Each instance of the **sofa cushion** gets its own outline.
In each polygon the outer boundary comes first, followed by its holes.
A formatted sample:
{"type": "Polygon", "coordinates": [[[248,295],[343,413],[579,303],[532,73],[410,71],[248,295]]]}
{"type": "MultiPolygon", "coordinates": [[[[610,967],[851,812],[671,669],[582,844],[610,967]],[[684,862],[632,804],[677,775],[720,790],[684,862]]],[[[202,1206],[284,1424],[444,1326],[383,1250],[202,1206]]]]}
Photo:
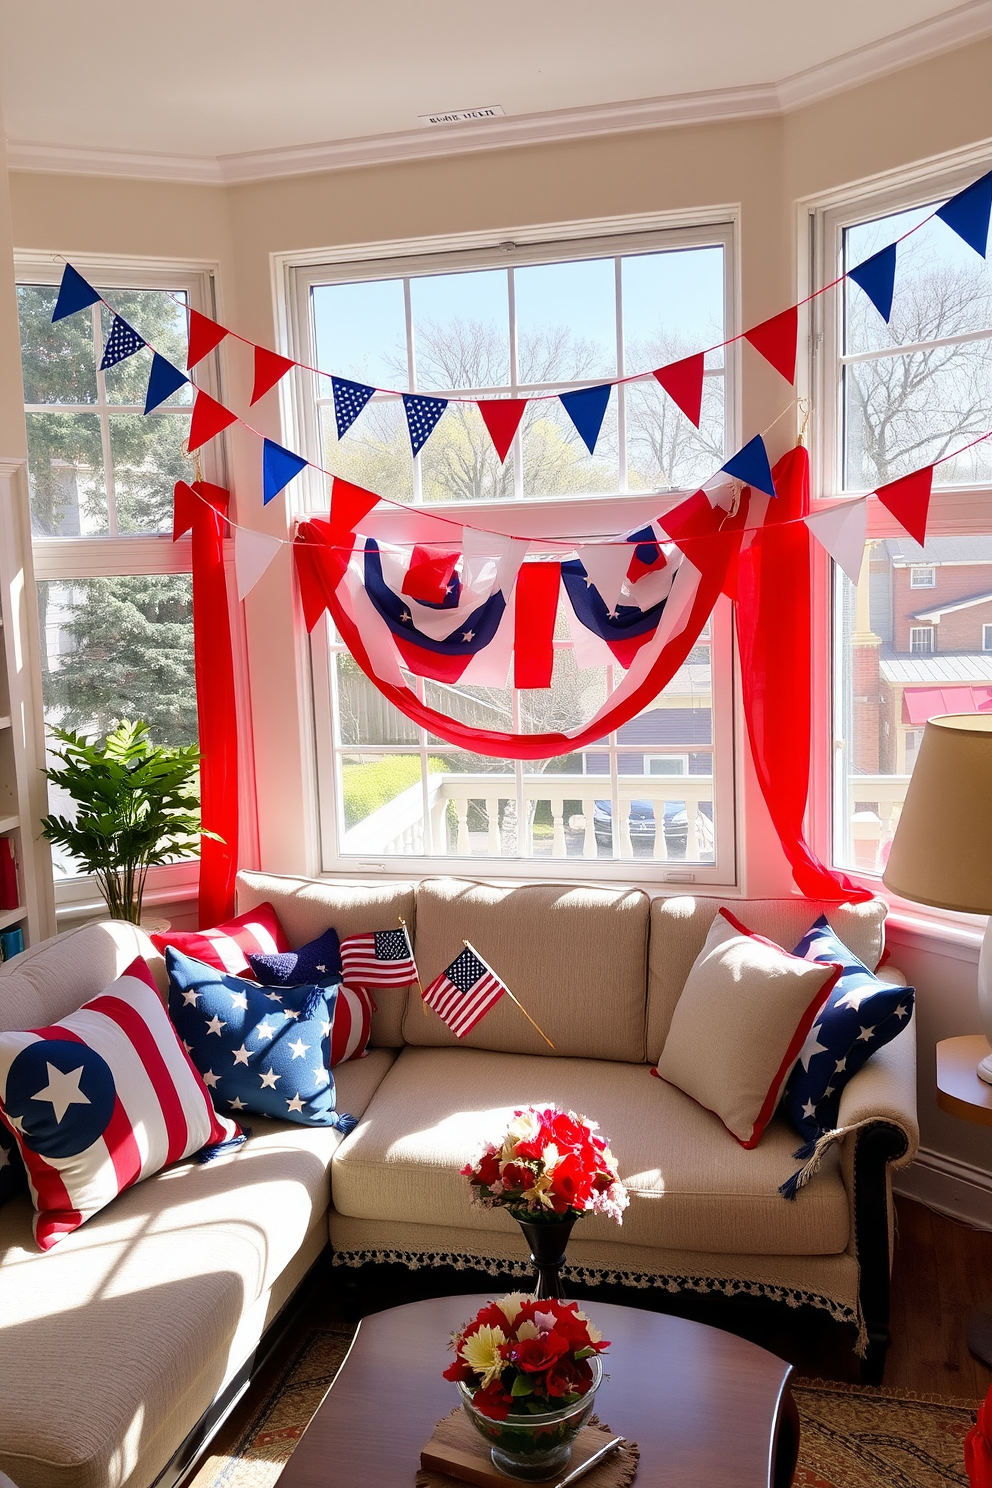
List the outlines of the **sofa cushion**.
{"type": "MultiPolygon", "coordinates": [[[[223,1379],[227,1354],[241,1318],[291,1265],[309,1233],[325,1230],[329,1158],[341,1135],[331,1128],[305,1128],[257,1118],[251,1140],[238,1152],[207,1165],[183,1163],[132,1189],[44,1257],[32,1245],[29,1201],[15,1200],[0,1211],[0,1469],[29,1488],[119,1488],[158,1431],[193,1390],[186,1429],[194,1423],[223,1379]]],[[[390,1051],[374,1051],[368,1058],[342,1067],[340,1087],[352,1110],[362,1111],[393,1059],[390,1051]]]]}
{"type": "MultiPolygon", "coordinates": [[[[509,887],[448,878],[425,879],[417,888],[417,930],[414,948],[424,988],[450,964],[468,939],[551,1040],[558,1057],[585,1056],[630,1062],[643,1062],[647,917],[649,900],[642,891],[545,884],[509,887]]],[[[470,1047],[527,1054],[550,1053],[548,1045],[507,996],[460,1042],[433,1012],[425,1014],[416,991],[411,996],[403,1027],[408,1045],[470,1047]]]]}
{"type": "Polygon", "coordinates": [[[264,903],[213,928],[187,932],[172,930],[151,935],[152,942],[163,955],[171,947],[219,971],[255,979],[247,958],[250,952],[279,953],[290,950],[284,931],[273,905],[264,903]]]}
{"type": "Polygon", "coordinates": [[[140,927],[119,920],[91,923],[36,944],[9,963],[0,964],[0,1033],[54,1023],[70,1014],[122,974],[138,955],[146,960],[162,993],[168,988],[164,961],[140,927]]]}
{"type": "Polygon", "coordinates": [[[506,1129],[516,1107],[554,1103],[598,1121],[632,1198],[621,1227],[598,1215],[579,1221],[575,1234],[623,1248],[627,1245],[736,1254],[806,1255],[840,1253],[849,1241],[849,1206],[835,1158],[831,1156],[794,1205],[784,1202],[777,1189],[794,1171],[795,1132],[779,1118],[772,1121],[759,1148],[746,1152],[716,1117],[640,1065],[568,1058],[558,1060],[464,1049],[406,1049],[399,1055],[354,1132],[337,1147],[331,1168],[334,1211],[358,1219],[391,1221],[481,1231],[513,1232],[515,1224],[505,1212],[472,1205],[460,1168],[506,1129]]]}
{"type": "Polygon", "coordinates": [[[647,1059],[656,1064],[664,1046],[672,1016],[689,972],[701,950],[715,913],[724,905],[752,930],[790,951],[820,913],[825,915],[841,939],[873,971],[884,950],[884,922],[887,908],[883,900],[875,899],[859,904],[838,904],[795,897],[786,899],[744,899],[723,901],[707,897],[680,896],[654,899],[651,904],[648,978],[647,1059]]]}
{"type": "Polygon", "coordinates": [[[839,965],[805,961],[746,929],[726,908],[716,914],[700,955],[691,969],[675,1011],[656,1073],[718,1116],[733,1136],[747,1148],[756,1146],[781,1097],[786,1080],[818,1012],[840,974],[839,965]]]}
{"type": "MultiPolygon", "coordinates": [[[[402,882],[361,882],[332,879],[315,880],[244,871],[237,876],[238,909],[249,909],[268,899],[274,905],[293,948],[302,947],[332,926],[340,937],[370,931],[396,928],[400,917],[406,920],[410,934],[414,934],[415,909],[413,885],[402,882]]],[[[407,993],[385,989],[375,998],[377,1010],[373,1018],[371,1045],[396,1049],[403,1044],[402,1024],[407,1001],[407,993]]]]}

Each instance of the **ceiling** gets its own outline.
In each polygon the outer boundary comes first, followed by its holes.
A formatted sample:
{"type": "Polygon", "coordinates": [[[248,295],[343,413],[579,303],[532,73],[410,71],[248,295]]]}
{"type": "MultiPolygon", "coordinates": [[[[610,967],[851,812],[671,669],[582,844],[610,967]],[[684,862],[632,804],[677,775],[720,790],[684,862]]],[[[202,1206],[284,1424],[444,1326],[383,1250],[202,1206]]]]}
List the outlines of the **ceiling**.
{"type": "MultiPolygon", "coordinates": [[[[698,95],[763,100],[765,113],[817,91],[827,92],[992,32],[992,2],[979,0],[964,5],[938,0],[651,0],[550,0],[501,0],[486,6],[435,0],[391,0],[345,5],[339,0],[174,0],[0,0],[0,94],[13,165],[21,148],[34,147],[37,160],[88,151],[187,157],[191,163],[373,137],[437,133],[417,123],[420,114],[499,104],[511,120],[698,95]]],[[[479,129],[507,133],[505,120],[479,129]]]]}

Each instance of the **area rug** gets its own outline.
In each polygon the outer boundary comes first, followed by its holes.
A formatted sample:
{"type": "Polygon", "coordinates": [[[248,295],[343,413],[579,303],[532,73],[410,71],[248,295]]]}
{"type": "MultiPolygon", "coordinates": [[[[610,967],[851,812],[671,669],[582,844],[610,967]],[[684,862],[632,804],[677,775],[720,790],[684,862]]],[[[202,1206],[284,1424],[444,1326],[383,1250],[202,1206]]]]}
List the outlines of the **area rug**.
{"type": "MultiPolygon", "coordinates": [[[[801,1419],[801,1448],[794,1488],[945,1488],[968,1484],[963,1465],[963,1440],[975,1417],[972,1404],[943,1397],[796,1378],[792,1387],[801,1419]]],[[[272,1488],[335,1377],[351,1341],[352,1329],[343,1323],[337,1328],[314,1330],[305,1337],[229,1452],[208,1458],[190,1488],[272,1488]]]]}

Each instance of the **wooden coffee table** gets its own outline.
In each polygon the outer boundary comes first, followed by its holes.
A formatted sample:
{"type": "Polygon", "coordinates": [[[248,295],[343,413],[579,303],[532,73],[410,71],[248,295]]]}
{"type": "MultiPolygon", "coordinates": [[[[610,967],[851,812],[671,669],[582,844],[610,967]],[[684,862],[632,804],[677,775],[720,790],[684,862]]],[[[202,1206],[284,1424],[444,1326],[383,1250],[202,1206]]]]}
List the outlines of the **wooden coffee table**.
{"type": "MultiPolygon", "coordinates": [[[[608,1375],[597,1395],[597,1413],[613,1430],[638,1443],[641,1456],[634,1488],[789,1488],[798,1452],[798,1420],[788,1384],[791,1366],[761,1348],[713,1327],[629,1307],[589,1302],[583,1306],[612,1345],[604,1360],[608,1375]]],[[[420,1452],[437,1422],[457,1404],[456,1388],[440,1376],[451,1359],[449,1337],[492,1297],[484,1294],[430,1299],[366,1316],[334,1383],[280,1477],[279,1488],[413,1488],[420,1452]]]]}

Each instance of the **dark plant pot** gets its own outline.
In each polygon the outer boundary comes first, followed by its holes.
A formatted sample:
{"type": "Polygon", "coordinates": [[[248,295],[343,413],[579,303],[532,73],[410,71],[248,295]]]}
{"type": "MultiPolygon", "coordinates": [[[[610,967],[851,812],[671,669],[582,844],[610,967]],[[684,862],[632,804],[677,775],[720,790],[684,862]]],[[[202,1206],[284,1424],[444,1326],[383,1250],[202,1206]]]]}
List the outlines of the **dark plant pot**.
{"type": "Polygon", "coordinates": [[[531,1251],[530,1259],[534,1267],[534,1297],[559,1299],[565,1297],[560,1275],[570,1235],[576,1216],[571,1215],[533,1222],[514,1214],[531,1251]]]}

